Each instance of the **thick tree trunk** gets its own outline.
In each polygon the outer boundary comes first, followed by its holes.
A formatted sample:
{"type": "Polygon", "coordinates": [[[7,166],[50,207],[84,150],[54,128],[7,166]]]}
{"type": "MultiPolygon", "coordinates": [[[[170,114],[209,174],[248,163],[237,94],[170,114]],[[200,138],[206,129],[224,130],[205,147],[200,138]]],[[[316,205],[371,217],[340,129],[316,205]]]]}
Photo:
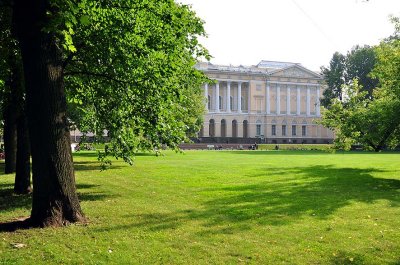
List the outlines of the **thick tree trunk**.
{"type": "MultiPolygon", "coordinates": [[[[5,104],[4,109],[4,142],[5,164],[5,174],[10,174],[15,172],[16,168],[16,163],[17,141],[17,112],[15,103],[8,101],[3,104],[5,104]]],[[[9,96],[11,99],[11,92],[9,96]]]]}
{"type": "Polygon", "coordinates": [[[14,192],[18,194],[26,194],[32,192],[30,177],[30,148],[28,130],[28,124],[27,119],[25,113],[22,112],[18,119],[17,126],[17,162],[15,179],[14,188],[14,192]]]}
{"type": "Polygon", "coordinates": [[[46,13],[50,4],[46,0],[32,1],[16,0],[14,7],[14,17],[17,28],[19,43],[21,48],[25,78],[30,139],[31,141],[32,163],[33,196],[31,217],[30,221],[33,226],[59,226],[74,222],[85,221],[84,215],[81,210],[76,191],[74,173],[70,143],[70,136],[66,112],[66,98],[64,88],[62,62],[62,55],[54,34],[48,33],[42,28],[48,24],[46,13]]]}

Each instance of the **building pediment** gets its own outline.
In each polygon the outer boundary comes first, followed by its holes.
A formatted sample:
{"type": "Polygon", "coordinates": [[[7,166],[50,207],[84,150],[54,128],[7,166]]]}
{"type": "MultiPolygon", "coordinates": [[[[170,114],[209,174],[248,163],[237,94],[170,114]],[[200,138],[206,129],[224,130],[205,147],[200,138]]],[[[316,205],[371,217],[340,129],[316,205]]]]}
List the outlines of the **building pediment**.
{"type": "Polygon", "coordinates": [[[322,79],[322,76],[300,65],[294,65],[281,69],[276,70],[269,73],[270,76],[278,77],[297,78],[301,78],[310,79],[308,78],[315,79],[322,79]]]}

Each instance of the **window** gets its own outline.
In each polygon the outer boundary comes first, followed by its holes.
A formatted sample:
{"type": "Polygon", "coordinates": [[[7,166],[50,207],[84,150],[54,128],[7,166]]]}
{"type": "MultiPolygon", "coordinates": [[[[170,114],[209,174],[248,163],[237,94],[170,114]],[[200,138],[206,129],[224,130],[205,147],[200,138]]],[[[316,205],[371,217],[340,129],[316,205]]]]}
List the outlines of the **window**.
{"type": "Polygon", "coordinates": [[[219,96],[219,110],[223,109],[222,108],[222,96],[219,96]]]}
{"type": "Polygon", "coordinates": [[[208,110],[211,110],[211,98],[209,94],[208,96],[208,100],[207,104],[208,106],[208,110]]]}
{"type": "Polygon", "coordinates": [[[274,137],[276,134],[276,125],[272,125],[272,126],[271,130],[272,129],[271,133],[274,137]]]}
{"type": "Polygon", "coordinates": [[[282,125],[282,136],[286,136],[286,125],[282,125]]]}
{"type": "Polygon", "coordinates": [[[261,135],[261,126],[262,125],[258,124],[256,126],[256,134],[257,136],[261,135]]]}
{"type": "Polygon", "coordinates": [[[233,110],[233,98],[231,95],[230,100],[230,110],[233,110]]]}
{"type": "Polygon", "coordinates": [[[292,125],[292,136],[296,136],[296,125],[292,125]]]}
{"type": "Polygon", "coordinates": [[[245,98],[241,97],[241,110],[244,110],[244,99],[245,98]]]}
{"type": "Polygon", "coordinates": [[[306,136],[306,127],[304,124],[302,127],[302,136],[306,136]]]}

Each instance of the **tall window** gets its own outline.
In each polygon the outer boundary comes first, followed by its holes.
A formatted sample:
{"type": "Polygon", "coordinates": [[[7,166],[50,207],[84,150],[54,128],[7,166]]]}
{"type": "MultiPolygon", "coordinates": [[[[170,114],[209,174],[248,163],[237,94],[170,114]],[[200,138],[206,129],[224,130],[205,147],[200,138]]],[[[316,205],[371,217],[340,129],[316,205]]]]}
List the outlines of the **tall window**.
{"type": "Polygon", "coordinates": [[[234,120],[232,122],[232,137],[237,137],[237,122],[238,121],[234,120]]]}
{"type": "Polygon", "coordinates": [[[261,135],[261,126],[262,125],[258,124],[256,126],[256,134],[257,136],[261,135]]]}
{"type": "Polygon", "coordinates": [[[223,100],[222,102],[222,96],[219,96],[219,110],[223,109],[222,108],[222,104],[223,100]]]}
{"type": "Polygon", "coordinates": [[[297,126],[296,125],[292,125],[292,136],[296,136],[296,128],[297,126]]]}
{"type": "Polygon", "coordinates": [[[276,134],[276,125],[272,125],[271,130],[272,130],[271,133],[274,137],[276,134]]]}
{"type": "Polygon", "coordinates": [[[245,98],[241,97],[241,110],[244,110],[244,99],[245,98]]]}
{"type": "Polygon", "coordinates": [[[211,119],[209,122],[209,135],[210,137],[214,137],[215,135],[215,123],[214,119],[211,119]]]}
{"type": "Polygon", "coordinates": [[[223,119],[221,121],[221,137],[226,137],[226,121],[227,120],[223,119]]]}
{"type": "Polygon", "coordinates": [[[231,95],[230,100],[230,110],[233,110],[233,98],[231,95]]]}
{"type": "Polygon", "coordinates": [[[286,125],[282,125],[282,136],[286,136],[286,125]]]}
{"type": "Polygon", "coordinates": [[[208,100],[207,104],[208,106],[208,110],[211,110],[211,98],[209,94],[208,96],[208,100]]]}
{"type": "Polygon", "coordinates": [[[302,136],[306,136],[306,127],[304,124],[302,127],[302,136]]]}
{"type": "Polygon", "coordinates": [[[248,136],[248,122],[249,121],[245,120],[243,122],[243,138],[247,138],[248,136]]]}

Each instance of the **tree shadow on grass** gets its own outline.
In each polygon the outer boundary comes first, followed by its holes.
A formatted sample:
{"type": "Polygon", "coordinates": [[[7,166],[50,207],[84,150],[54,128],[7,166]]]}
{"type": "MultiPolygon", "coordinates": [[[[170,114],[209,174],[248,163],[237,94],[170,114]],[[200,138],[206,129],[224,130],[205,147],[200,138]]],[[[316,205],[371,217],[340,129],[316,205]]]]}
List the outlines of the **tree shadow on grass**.
{"type": "MultiPolygon", "coordinates": [[[[5,212],[14,210],[20,208],[24,209],[28,211],[31,209],[32,199],[32,194],[20,195],[15,195],[13,192],[13,184],[0,184],[0,212],[5,212]]],[[[112,196],[105,193],[90,190],[85,192],[85,189],[96,189],[99,185],[90,184],[86,184],[77,184],[78,197],[80,201],[93,201],[104,200],[112,196]]],[[[0,232],[11,232],[15,231],[19,229],[26,229],[30,227],[29,220],[25,218],[17,218],[7,222],[0,223],[0,232]]]]}
{"type": "Polygon", "coordinates": [[[207,194],[211,199],[201,204],[198,208],[167,213],[155,213],[126,216],[132,219],[131,225],[111,227],[108,229],[126,229],[130,227],[140,227],[151,230],[174,229],[190,221],[200,222],[203,227],[201,234],[213,233],[232,233],[237,230],[246,230],[255,225],[265,225],[280,226],[298,222],[305,218],[311,218],[326,219],[340,209],[355,202],[371,204],[379,200],[387,200],[392,207],[400,207],[400,180],[392,179],[375,178],[372,174],[384,171],[373,169],[338,168],[331,166],[324,166],[318,165],[307,167],[281,168],[265,168],[265,174],[256,174],[254,180],[260,182],[249,185],[234,185],[215,188],[204,188],[198,192],[207,194]]]}
{"type": "MultiPolygon", "coordinates": [[[[79,171],[97,171],[97,172],[102,170],[100,163],[101,162],[91,161],[76,161],[78,162],[74,162],[74,169],[76,172],[79,171]]],[[[108,170],[113,170],[118,169],[123,167],[124,166],[116,165],[113,164],[106,169],[108,170]]]]}

